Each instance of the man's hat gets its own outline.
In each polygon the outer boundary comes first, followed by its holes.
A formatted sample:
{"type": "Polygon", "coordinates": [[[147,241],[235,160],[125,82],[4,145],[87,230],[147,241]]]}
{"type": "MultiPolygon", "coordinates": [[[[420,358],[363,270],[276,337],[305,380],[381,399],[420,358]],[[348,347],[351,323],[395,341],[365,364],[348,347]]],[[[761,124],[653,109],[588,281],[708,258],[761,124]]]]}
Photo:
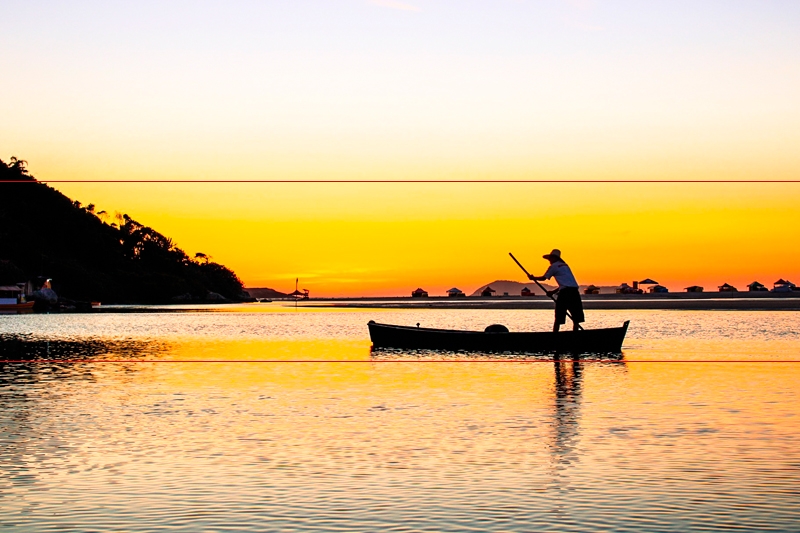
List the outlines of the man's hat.
{"type": "Polygon", "coordinates": [[[544,259],[551,260],[560,260],[561,258],[561,251],[558,249],[553,249],[550,254],[547,254],[543,256],[544,259]]]}

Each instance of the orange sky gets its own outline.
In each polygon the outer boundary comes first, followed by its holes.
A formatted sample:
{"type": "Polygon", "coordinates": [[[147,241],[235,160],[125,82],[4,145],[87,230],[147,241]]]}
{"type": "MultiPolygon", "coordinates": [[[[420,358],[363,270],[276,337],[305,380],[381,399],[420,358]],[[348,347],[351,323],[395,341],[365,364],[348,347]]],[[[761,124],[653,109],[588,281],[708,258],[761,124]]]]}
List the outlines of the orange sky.
{"type": "Polygon", "coordinates": [[[105,184],[57,184],[59,189],[86,204],[93,201],[101,209],[122,211],[170,236],[188,253],[203,252],[234,269],[248,286],[266,286],[290,292],[296,277],[316,296],[405,295],[418,286],[438,295],[455,286],[467,292],[496,279],[524,280],[507,254],[512,251],[532,272],[547,268],[541,255],[559,246],[581,282],[609,286],[650,276],[675,291],[694,283],[713,289],[725,282],[740,286],[755,280],[770,284],[780,277],[798,279],[800,248],[800,184],[576,184],[490,184],[442,183],[407,184],[387,183],[355,184],[105,184]]]}
{"type": "MultiPolygon", "coordinates": [[[[11,0],[4,3],[6,19],[16,21],[0,32],[0,71],[14,74],[0,79],[0,158],[21,157],[39,180],[800,180],[800,4],[796,2],[573,0],[495,2],[338,0],[290,2],[137,2],[133,4],[88,0],[66,3],[11,0]]],[[[121,211],[171,237],[189,253],[201,251],[235,270],[247,284],[292,291],[296,276],[313,295],[405,295],[419,285],[437,295],[454,286],[468,292],[497,278],[522,279],[507,254],[511,250],[534,271],[544,270],[543,252],[560,247],[582,283],[609,285],[651,276],[675,291],[692,283],[707,286],[799,278],[800,184],[352,184],[115,184],[56,184],[68,196],[109,211],[121,211]]]]}

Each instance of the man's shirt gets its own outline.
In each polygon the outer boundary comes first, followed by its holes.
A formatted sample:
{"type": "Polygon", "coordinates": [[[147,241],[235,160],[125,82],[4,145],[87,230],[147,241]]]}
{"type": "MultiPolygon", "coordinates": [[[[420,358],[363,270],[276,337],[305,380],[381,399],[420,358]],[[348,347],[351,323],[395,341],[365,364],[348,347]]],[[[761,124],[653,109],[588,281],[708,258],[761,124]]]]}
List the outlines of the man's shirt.
{"type": "Polygon", "coordinates": [[[559,286],[559,288],[570,287],[578,288],[579,286],[569,266],[564,261],[557,261],[552,263],[544,275],[545,279],[555,278],[555,279],[559,286]]]}

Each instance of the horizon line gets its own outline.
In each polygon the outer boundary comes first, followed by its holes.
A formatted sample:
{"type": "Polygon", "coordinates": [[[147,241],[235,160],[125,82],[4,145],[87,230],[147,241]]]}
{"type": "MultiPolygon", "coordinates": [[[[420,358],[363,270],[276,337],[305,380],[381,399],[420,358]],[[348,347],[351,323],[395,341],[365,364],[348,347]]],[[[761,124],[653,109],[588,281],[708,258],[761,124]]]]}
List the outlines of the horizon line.
{"type": "Polygon", "coordinates": [[[605,183],[634,184],[641,183],[666,184],[685,183],[689,184],[696,183],[740,183],[744,184],[765,183],[773,184],[784,183],[800,183],[800,179],[784,180],[777,180],[773,179],[765,180],[750,179],[746,180],[694,180],[690,179],[682,180],[642,180],[638,179],[624,180],[593,180],[577,179],[557,180],[553,179],[533,180],[426,180],[422,179],[408,180],[383,180],[379,179],[363,180],[310,180],[306,179],[292,180],[286,179],[264,180],[236,180],[208,179],[176,180],[172,179],[144,180],[58,180],[38,179],[32,177],[32,180],[0,180],[0,183],[139,183],[233,183],[237,184],[258,183],[307,183],[311,184],[328,183],[381,183],[394,184],[415,183],[420,184],[431,183],[465,183],[488,184],[543,183],[554,184],[563,183],[570,184],[605,183]]]}

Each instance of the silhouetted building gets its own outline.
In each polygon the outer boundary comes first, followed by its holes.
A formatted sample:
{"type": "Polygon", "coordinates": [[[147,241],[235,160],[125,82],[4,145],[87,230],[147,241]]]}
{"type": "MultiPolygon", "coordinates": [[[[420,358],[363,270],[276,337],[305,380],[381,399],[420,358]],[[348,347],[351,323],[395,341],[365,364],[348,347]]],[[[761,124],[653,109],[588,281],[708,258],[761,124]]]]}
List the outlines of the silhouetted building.
{"type": "Polygon", "coordinates": [[[457,288],[452,288],[447,291],[448,297],[465,297],[465,293],[457,288]]]}
{"type": "Polygon", "coordinates": [[[622,283],[615,291],[615,293],[620,294],[641,294],[644,292],[638,288],[638,282],[633,282],[635,286],[631,287],[626,283],[622,283]]]}
{"type": "Polygon", "coordinates": [[[696,286],[691,286],[684,289],[688,292],[692,292],[699,293],[703,292],[704,288],[702,286],[698,286],[694,285],[696,286]]]}
{"type": "Polygon", "coordinates": [[[585,295],[595,294],[599,294],[600,292],[600,288],[592,284],[592,285],[587,286],[584,290],[585,295]]]}
{"type": "Polygon", "coordinates": [[[748,285],[748,287],[749,291],[754,292],[759,292],[768,291],[768,289],[762,284],[759,282],[755,281],[748,285]]]}
{"type": "Polygon", "coordinates": [[[34,301],[26,302],[24,291],[24,282],[17,285],[0,286],[0,314],[25,314],[33,312],[34,301]]]}
{"type": "Polygon", "coordinates": [[[718,287],[720,293],[721,292],[738,292],[737,288],[727,283],[722,284],[724,285],[718,287]]]}
{"type": "Polygon", "coordinates": [[[0,304],[11,304],[24,303],[24,292],[23,288],[16,286],[0,286],[0,304]]]}
{"type": "Polygon", "coordinates": [[[794,290],[797,290],[795,284],[787,280],[781,279],[775,282],[773,287],[772,292],[790,292],[794,290]]]}
{"type": "Polygon", "coordinates": [[[428,297],[428,292],[420,288],[415,289],[411,294],[412,297],[419,298],[424,297],[428,297]]]}
{"type": "Polygon", "coordinates": [[[532,295],[532,291],[527,287],[523,287],[521,290],[521,293],[520,293],[522,297],[527,297],[532,295]]]}
{"type": "Polygon", "coordinates": [[[481,296],[486,297],[492,297],[493,295],[496,291],[490,287],[486,287],[481,293],[481,296]]]}

